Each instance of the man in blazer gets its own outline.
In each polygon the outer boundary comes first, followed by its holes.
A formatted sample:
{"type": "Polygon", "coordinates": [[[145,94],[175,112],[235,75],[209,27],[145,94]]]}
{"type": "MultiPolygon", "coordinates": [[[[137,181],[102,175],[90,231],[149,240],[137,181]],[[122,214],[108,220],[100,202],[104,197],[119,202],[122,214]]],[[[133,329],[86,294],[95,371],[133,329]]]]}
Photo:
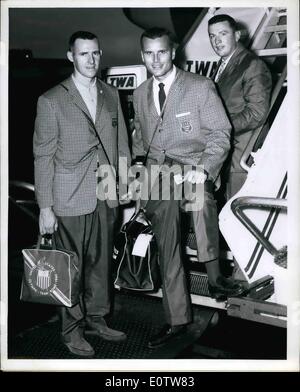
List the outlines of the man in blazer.
{"type": "Polygon", "coordinates": [[[153,348],[161,345],[186,330],[186,326],[192,319],[189,293],[186,284],[180,246],[180,208],[186,200],[178,200],[174,197],[177,185],[171,179],[168,199],[163,197],[164,191],[160,197],[151,197],[160,186],[164,187],[170,174],[175,166],[184,168],[184,182],[191,184],[203,184],[204,190],[203,208],[191,211],[196,235],[199,261],[204,262],[207,269],[210,289],[213,294],[238,295],[242,288],[236,283],[222,277],[219,267],[218,252],[218,222],[216,206],[212,191],[230,147],[230,133],[231,127],[220,99],[212,81],[204,77],[179,70],[173,64],[175,50],[171,35],[166,29],[154,28],[143,33],[141,37],[141,52],[143,61],[152,76],[134,91],[133,101],[135,113],[135,131],[133,137],[133,158],[147,155],[147,168],[152,169],[156,164],[161,173],[154,182],[149,199],[144,202],[146,214],[151,221],[158,246],[160,267],[162,278],[163,302],[167,324],[162,330],[149,341],[149,347],[153,348]]]}
{"type": "Polygon", "coordinates": [[[271,75],[265,63],[253,53],[244,48],[242,44],[239,42],[241,34],[234,19],[228,15],[222,14],[212,17],[208,22],[208,31],[211,44],[213,49],[221,58],[216,72],[213,76],[222,99],[233,128],[232,137],[232,147],[229,155],[228,160],[224,166],[224,175],[222,179],[226,184],[226,198],[228,199],[238,192],[245,181],[247,176],[246,172],[240,165],[240,161],[243,153],[248,143],[256,129],[264,124],[269,109],[272,84],[271,75]]]}
{"type": "MultiPolygon", "coordinates": [[[[116,331],[108,327],[104,318],[110,311],[110,290],[111,286],[110,265],[112,250],[113,228],[116,216],[117,200],[97,199],[96,191],[101,185],[101,179],[97,177],[97,170],[105,165],[112,168],[111,173],[116,169],[119,156],[124,157],[130,162],[127,132],[121,109],[117,90],[97,79],[101,55],[98,39],[93,33],[78,31],[70,37],[67,57],[73,64],[75,70],[69,78],[43,94],[38,100],[33,143],[35,163],[35,182],[36,196],[40,209],[39,225],[41,234],[53,233],[56,247],[76,251],[80,264],[79,268],[82,275],[82,293],[80,303],[71,308],[61,307],[60,311],[62,322],[62,336],[65,346],[74,354],[82,356],[93,356],[94,350],[84,337],[83,332],[96,334],[106,340],[115,341],[124,340],[127,336],[122,332],[116,331]]],[[[110,179],[115,184],[115,176],[110,179]]]]}

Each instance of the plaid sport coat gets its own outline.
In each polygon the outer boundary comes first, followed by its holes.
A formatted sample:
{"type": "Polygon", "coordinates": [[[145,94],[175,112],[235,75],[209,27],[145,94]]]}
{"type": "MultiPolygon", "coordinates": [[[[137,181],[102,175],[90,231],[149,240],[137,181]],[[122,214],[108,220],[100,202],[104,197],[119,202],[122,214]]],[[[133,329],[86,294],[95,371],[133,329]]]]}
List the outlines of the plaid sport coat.
{"type": "Polygon", "coordinates": [[[38,100],[33,142],[36,197],[40,208],[53,206],[54,213],[59,216],[76,216],[90,213],[95,209],[97,200],[96,194],[97,182],[97,160],[101,165],[108,164],[108,160],[116,168],[118,156],[127,157],[129,164],[131,160],[128,141],[127,131],[122,112],[117,89],[97,79],[97,106],[96,119],[94,123],[84,102],[71,77],[40,96],[38,100]],[[105,149],[105,155],[99,139],[100,138],[105,149]]]}
{"type": "Polygon", "coordinates": [[[203,165],[212,181],[216,180],[230,148],[230,137],[231,127],[220,98],[217,93],[213,82],[206,77],[176,69],[176,77],[172,84],[167,97],[164,115],[161,121],[155,107],[153,96],[153,77],[147,80],[134,91],[133,101],[135,113],[135,130],[133,138],[133,157],[146,154],[156,126],[160,120],[160,124],[153,139],[148,157],[159,164],[163,163],[165,156],[184,164],[203,165]]]}

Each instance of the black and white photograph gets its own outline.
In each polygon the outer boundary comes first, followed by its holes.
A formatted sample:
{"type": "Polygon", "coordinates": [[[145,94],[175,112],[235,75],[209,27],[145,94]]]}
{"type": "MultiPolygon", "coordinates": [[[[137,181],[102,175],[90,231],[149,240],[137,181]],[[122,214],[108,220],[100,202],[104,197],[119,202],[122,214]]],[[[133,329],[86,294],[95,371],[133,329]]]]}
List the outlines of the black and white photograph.
{"type": "MultiPolygon", "coordinates": [[[[179,372],[234,371],[299,372],[300,324],[299,174],[300,162],[299,70],[300,60],[298,0],[240,1],[96,1],[2,0],[1,5],[1,139],[1,371],[132,371],[179,372]]],[[[147,386],[169,386],[176,381],[195,388],[193,376],[174,380],[170,377],[150,382],[168,383],[147,386]]],[[[122,380],[109,377],[104,386],[122,387],[122,380]]],[[[136,390],[142,381],[137,378],[128,387],[136,390]]]]}

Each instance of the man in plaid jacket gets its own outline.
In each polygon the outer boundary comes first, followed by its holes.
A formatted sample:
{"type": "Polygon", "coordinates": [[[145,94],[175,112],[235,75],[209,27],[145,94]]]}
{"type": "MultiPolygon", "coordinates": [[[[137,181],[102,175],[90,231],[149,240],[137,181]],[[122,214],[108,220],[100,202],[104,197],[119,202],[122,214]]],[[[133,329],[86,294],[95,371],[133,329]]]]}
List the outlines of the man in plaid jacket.
{"type": "Polygon", "coordinates": [[[197,241],[198,260],[205,263],[208,274],[209,288],[214,297],[239,295],[242,287],[235,282],[222,276],[219,266],[218,221],[216,204],[213,194],[213,189],[230,148],[230,135],[231,127],[220,99],[212,81],[204,77],[180,70],[173,65],[175,50],[171,35],[166,29],[154,28],[143,33],[141,37],[142,59],[152,77],[139,86],[134,92],[135,128],[133,140],[133,158],[147,155],[147,169],[156,165],[162,168],[151,189],[149,201],[142,201],[147,215],[151,222],[158,245],[160,267],[162,278],[163,302],[167,324],[157,335],[150,339],[149,344],[151,348],[159,346],[186,330],[186,326],[192,319],[189,293],[186,285],[185,276],[180,247],[180,209],[185,200],[177,200],[174,196],[177,186],[171,177],[169,200],[163,197],[166,181],[175,166],[185,168],[184,181],[188,184],[203,184],[203,206],[191,212],[197,241]],[[161,197],[152,197],[154,193],[159,196],[159,186],[163,189],[161,197]]]}
{"type": "Polygon", "coordinates": [[[82,294],[80,303],[70,308],[61,307],[60,311],[62,322],[62,336],[64,344],[74,354],[82,356],[94,356],[94,350],[84,337],[83,332],[95,334],[106,340],[113,341],[125,340],[126,336],[123,332],[117,331],[108,327],[104,318],[111,310],[110,295],[111,284],[110,265],[112,250],[113,227],[116,217],[117,198],[97,199],[96,189],[101,187],[101,180],[98,186],[97,170],[105,165],[111,167],[113,173],[119,157],[124,157],[131,161],[126,127],[124,121],[117,90],[96,78],[100,64],[101,52],[98,39],[93,33],[78,31],[72,35],[69,41],[68,59],[73,63],[74,71],[69,78],[43,94],[38,101],[33,144],[35,163],[35,183],[36,195],[40,210],[39,224],[41,234],[54,233],[54,239],[57,247],[75,251],[79,258],[82,277],[82,294]]]}

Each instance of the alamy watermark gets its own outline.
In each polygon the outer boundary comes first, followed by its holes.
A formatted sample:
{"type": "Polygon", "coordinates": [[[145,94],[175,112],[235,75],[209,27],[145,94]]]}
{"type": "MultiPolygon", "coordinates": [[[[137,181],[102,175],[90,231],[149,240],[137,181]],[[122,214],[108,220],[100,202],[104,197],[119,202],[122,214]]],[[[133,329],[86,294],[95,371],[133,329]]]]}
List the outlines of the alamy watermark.
{"type": "Polygon", "coordinates": [[[114,200],[121,199],[127,195],[131,200],[135,201],[139,200],[143,201],[152,200],[176,200],[185,202],[187,210],[198,210],[203,207],[205,184],[204,170],[203,165],[186,165],[178,164],[168,165],[164,164],[160,165],[156,164],[146,167],[140,164],[128,166],[127,162],[127,158],[121,157],[119,161],[118,177],[114,167],[110,165],[101,165],[98,169],[98,182],[97,197],[101,200],[114,200]]]}

